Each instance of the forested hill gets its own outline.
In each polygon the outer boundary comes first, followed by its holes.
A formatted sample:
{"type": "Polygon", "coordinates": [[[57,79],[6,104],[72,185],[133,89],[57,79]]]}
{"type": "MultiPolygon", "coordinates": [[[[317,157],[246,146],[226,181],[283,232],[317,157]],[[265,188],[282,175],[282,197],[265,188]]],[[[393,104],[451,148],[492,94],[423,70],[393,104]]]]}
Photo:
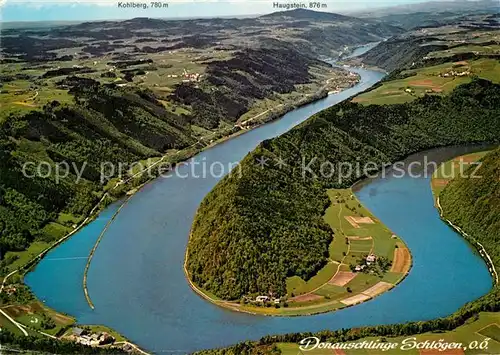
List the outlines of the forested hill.
{"type": "Polygon", "coordinates": [[[321,177],[320,164],[328,161],[333,163],[346,162],[351,164],[373,162],[380,168],[384,163],[396,161],[412,153],[432,147],[475,142],[492,142],[500,140],[500,86],[484,80],[476,80],[457,88],[448,96],[425,96],[410,103],[380,106],[376,105],[363,106],[352,102],[344,102],[319,113],[280,137],[265,141],[241,162],[241,174],[227,176],[209,193],[200,206],[194,222],[188,247],[187,268],[192,282],[224,299],[238,299],[247,294],[256,292],[266,294],[271,291],[280,295],[286,294],[286,278],[295,275],[309,280],[327,261],[328,249],[333,233],[323,221],[322,216],[329,203],[325,189],[349,186],[361,176],[355,173],[339,182],[336,173],[330,177],[321,177]],[[262,168],[256,164],[263,158],[268,159],[268,165],[262,168]],[[280,159],[284,160],[286,165],[276,163],[280,159]],[[308,164],[315,157],[315,162],[308,164]]]}
{"type": "MultiPolygon", "coordinates": [[[[128,168],[125,164],[154,156],[158,156],[172,148],[180,149],[194,143],[186,118],[168,112],[147,90],[121,89],[114,86],[104,86],[93,80],[71,77],[63,80],[75,98],[75,105],[67,105],[54,101],[39,111],[32,111],[24,115],[12,115],[0,124],[0,255],[3,259],[0,268],[13,261],[3,258],[6,252],[24,250],[34,241],[50,242],[61,237],[76,223],[92,209],[102,195],[102,190],[107,181],[101,181],[102,163],[115,164],[124,163],[124,173],[128,168]],[[57,179],[55,168],[56,164],[68,164],[69,175],[63,167],[57,179]],[[77,179],[78,172],[82,172],[81,179],[77,179]]],[[[117,168],[113,176],[118,176],[117,168]]]]}
{"type": "MultiPolygon", "coordinates": [[[[461,228],[469,235],[476,240],[480,240],[483,244],[487,244],[487,250],[493,261],[500,261],[500,148],[483,157],[481,165],[475,173],[476,166],[471,167],[463,177],[458,177],[451,181],[440,195],[440,201],[445,217],[461,228]],[[478,178],[471,178],[472,174],[478,178]]],[[[496,264],[497,270],[500,265],[496,264]]]]}
{"type": "MultiPolygon", "coordinates": [[[[441,204],[446,218],[462,228],[465,232],[478,241],[483,244],[497,269],[500,262],[500,148],[485,156],[481,161],[481,165],[474,175],[482,178],[457,177],[450,182],[440,195],[441,204]]],[[[333,331],[324,331],[313,334],[309,333],[301,333],[267,336],[256,342],[241,343],[227,348],[202,351],[196,355],[276,355],[282,353],[276,344],[281,342],[296,343],[307,337],[315,336],[332,343],[351,341],[368,337],[415,336],[413,335],[430,332],[441,333],[444,339],[449,336],[451,331],[464,324],[472,324],[480,312],[498,312],[500,308],[500,289],[497,285],[486,295],[477,300],[467,304],[450,316],[428,321],[411,322],[403,324],[382,325],[333,331]]],[[[478,167],[473,164],[464,176],[470,175],[478,167]]]]}
{"type": "MultiPolygon", "coordinates": [[[[295,96],[311,100],[327,95],[327,85],[352,83],[346,74],[317,59],[321,55],[335,57],[347,47],[376,41],[404,31],[400,28],[375,21],[309,11],[294,11],[284,20],[280,15],[241,19],[219,19],[165,20],[146,18],[137,18],[124,21],[97,21],[65,26],[1,29],[0,92],[0,153],[3,158],[0,164],[0,275],[9,273],[11,265],[19,256],[8,251],[21,251],[31,246],[39,250],[63,236],[80,223],[106,192],[120,181],[116,170],[112,182],[100,181],[100,171],[103,163],[128,170],[131,163],[168,154],[167,160],[178,161],[220,138],[234,133],[242,128],[235,123],[245,115],[259,119],[251,122],[252,126],[271,119],[299,103],[295,96]],[[71,173],[58,181],[46,170],[55,168],[58,163],[70,165],[71,173]],[[29,163],[29,176],[39,167],[45,167],[41,177],[28,178],[23,172],[24,163],[29,163]],[[79,171],[84,172],[80,180],[76,176],[79,171]]],[[[118,189],[122,192],[126,189],[123,183],[118,189]]]]}
{"type": "MultiPolygon", "coordinates": [[[[441,21],[432,25],[416,27],[402,34],[396,35],[383,42],[363,55],[362,59],[363,63],[382,68],[389,71],[423,67],[454,61],[455,62],[466,60],[484,58],[499,58],[498,52],[494,50],[489,51],[490,46],[495,46],[499,43],[497,33],[499,27],[497,13],[490,9],[490,15],[486,10],[484,15],[468,16],[462,16],[458,14],[442,14],[441,21]],[[433,52],[441,52],[437,55],[432,55],[433,52]]],[[[418,18],[423,15],[418,13],[405,16],[406,19],[418,18]]]]}
{"type": "Polygon", "coordinates": [[[277,93],[283,94],[295,91],[297,85],[310,83],[313,78],[309,71],[310,67],[317,66],[327,71],[327,64],[296,50],[291,44],[277,41],[270,41],[265,48],[253,49],[246,49],[236,53],[233,58],[222,61],[215,61],[208,64],[206,82],[218,90],[204,90],[197,85],[190,83],[182,83],[177,86],[171,96],[174,101],[192,107],[192,123],[210,129],[216,128],[223,122],[234,122],[249,109],[256,100],[263,99],[277,93]]]}

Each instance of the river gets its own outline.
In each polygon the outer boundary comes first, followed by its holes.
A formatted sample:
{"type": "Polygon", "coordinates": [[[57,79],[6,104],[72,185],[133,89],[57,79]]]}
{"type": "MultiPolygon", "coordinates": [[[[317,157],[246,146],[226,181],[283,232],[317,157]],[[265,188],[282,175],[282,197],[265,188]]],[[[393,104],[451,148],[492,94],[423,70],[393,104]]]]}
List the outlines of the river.
{"type": "MultiPolygon", "coordinates": [[[[271,334],[302,331],[311,331],[429,319],[450,314],[464,304],[486,293],[491,286],[491,279],[483,261],[464,240],[441,221],[433,204],[428,178],[377,179],[360,187],[357,195],[368,208],[407,243],[413,254],[414,266],[408,278],[396,288],[369,302],[336,312],[313,316],[288,318],[256,316],[229,311],[218,307],[202,299],[192,291],[184,277],[183,262],[189,231],[196,209],[204,197],[220,179],[212,176],[197,178],[191,176],[187,178],[176,176],[158,179],[147,185],[129,201],[109,228],[94,256],[88,275],[88,288],[96,309],[89,308],[83,295],[82,282],[85,259],[103,226],[118,206],[112,205],[94,222],[48,254],[25,279],[36,295],[50,307],[77,317],[80,324],[104,324],[115,329],[143,348],[155,353],[183,354],[200,349],[219,347],[271,334]]],[[[351,69],[361,74],[361,82],[354,87],[288,113],[283,118],[255,129],[198,154],[194,159],[197,163],[220,161],[223,165],[240,160],[263,140],[282,134],[315,113],[370,87],[383,77],[384,73],[362,69],[351,69]]],[[[458,153],[456,149],[444,149],[438,154],[446,158],[458,153]]],[[[179,175],[189,174],[192,164],[178,167],[179,175]]]]}

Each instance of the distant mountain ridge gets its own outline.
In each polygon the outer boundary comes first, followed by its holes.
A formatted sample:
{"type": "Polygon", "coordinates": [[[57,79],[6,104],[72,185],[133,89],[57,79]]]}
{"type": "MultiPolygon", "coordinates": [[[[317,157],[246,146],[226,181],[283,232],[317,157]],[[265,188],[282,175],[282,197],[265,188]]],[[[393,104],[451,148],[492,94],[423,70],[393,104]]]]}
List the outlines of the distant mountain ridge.
{"type": "Polygon", "coordinates": [[[331,12],[316,11],[305,9],[296,9],[292,10],[275,12],[257,17],[263,19],[279,19],[284,18],[302,20],[308,20],[331,21],[356,21],[360,20],[354,17],[353,17],[331,12]]]}
{"type": "Polygon", "coordinates": [[[428,1],[410,4],[399,5],[370,10],[371,11],[356,11],[348,12],[349,15],[363,17],[377,17],[393,15],[400,15],[411,14],[420,12],[429,14],[430,13],[442,12],[446,11],[453,12],[468,11],[466,12],[477,11],[484,11],[494,9],[500,9],[500,2],[493,0],[477,0],[473,1],[463,0],[456,0],[454,1],[428,1]]]}

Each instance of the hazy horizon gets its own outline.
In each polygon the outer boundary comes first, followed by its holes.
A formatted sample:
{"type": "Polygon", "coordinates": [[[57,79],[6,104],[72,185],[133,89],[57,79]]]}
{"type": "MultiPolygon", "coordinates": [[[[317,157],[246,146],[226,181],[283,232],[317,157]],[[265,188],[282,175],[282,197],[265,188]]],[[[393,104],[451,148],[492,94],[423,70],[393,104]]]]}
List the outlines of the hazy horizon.
{"type": "MultiPolygon", "coordinates": [[[[215,0],[201,1],[160,1],[159,4],[168,3],[168,8],[152,8],[149,1],[100,1],[96,0],[81,2],[38,0],[27,1],[13,0],[2,3],[0,10],[0,19],[2,23],[15,22],[40,22],[44,21],[57,22],[75,22],[107,20],[123,20],[138,17],[148,17],[170,19],[181,19],[215,17],[243,17],[256,16],[284,10],[273,6],[276,1],[282,4],[299,2],[299,1],[259,0],[247,1],[236,0],[224,1],[215,0]],[[148,4],[149,9],[137,8],[122,8],[117,4],[131,2],[148,4]]],[[[431,2],[441,3],[443,0],[377,0],[367,1],[363,0],[353,1],[342,0],[338,1],[320,0],[316,3],[326,4],[328,8],[310,10],[344,13],[360,12],[404,5],[412,5],[431,2]]],[[[456,1],[450,0],[450,4],[459,2],[464,3],[466,1],[456,1]]],[[[317,1],[300,1],[305,4],[317,1]]]]}

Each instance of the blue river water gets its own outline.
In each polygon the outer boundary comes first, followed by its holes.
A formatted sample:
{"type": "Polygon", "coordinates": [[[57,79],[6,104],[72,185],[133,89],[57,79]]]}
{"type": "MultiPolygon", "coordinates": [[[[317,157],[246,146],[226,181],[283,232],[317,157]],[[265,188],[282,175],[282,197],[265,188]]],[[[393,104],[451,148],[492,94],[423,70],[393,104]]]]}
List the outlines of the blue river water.
{"type": "MultiPolygon", "coordinates": [[[[466,303],[488,292],[491,286],[491,278],[483,261],[464,240],[441,221],[433,204],[428,178],[376,179],[360,186],[357,195],[368,208],[407,243],[413,255],[414,265],[410,275],[396,288],[369,302],[337,312],[305,317],[267,317],[238,313],[222,309],[202,299],[191,290],[184,277],[183,262],[190,227],[198,205],[220,178],[209,175],[204,178],[197,178],[190,174],[194,162],[177,167],[177,176],[158,179],[147,185],[128,202],[109,228],[94,256],[88,275],[88,288],[96,310],[90,309],[83,296],[82,281],[85,259],[102,229],[118,206],[113,204],[101,214],[99,218],[62,245],[50,252],[24,280],[48,306],[76,317],[80,324],[104,324],[115,329],[146,350],[156,353],[184,354],[197,350],[228,345],[245,340],[255,340],[264,335],[303,331],[310,331],[430,319],[450,314],[466,303]]],[[[198,154],[194,159],[200,164],[218,161],[223,165],[240,160],[263,140],[282,134],[311,115],[373,85],[383,77],[383,73],[356,68],[362,79],[361,83],[350,89],[290,112],[281,119],[255,129],[198,154]]],[[[458,147],[430,152],[439,159],[446,159],[461,152],[458,147]]],[[[420,159],[421,155],[409,159],[420,159]]]]}

